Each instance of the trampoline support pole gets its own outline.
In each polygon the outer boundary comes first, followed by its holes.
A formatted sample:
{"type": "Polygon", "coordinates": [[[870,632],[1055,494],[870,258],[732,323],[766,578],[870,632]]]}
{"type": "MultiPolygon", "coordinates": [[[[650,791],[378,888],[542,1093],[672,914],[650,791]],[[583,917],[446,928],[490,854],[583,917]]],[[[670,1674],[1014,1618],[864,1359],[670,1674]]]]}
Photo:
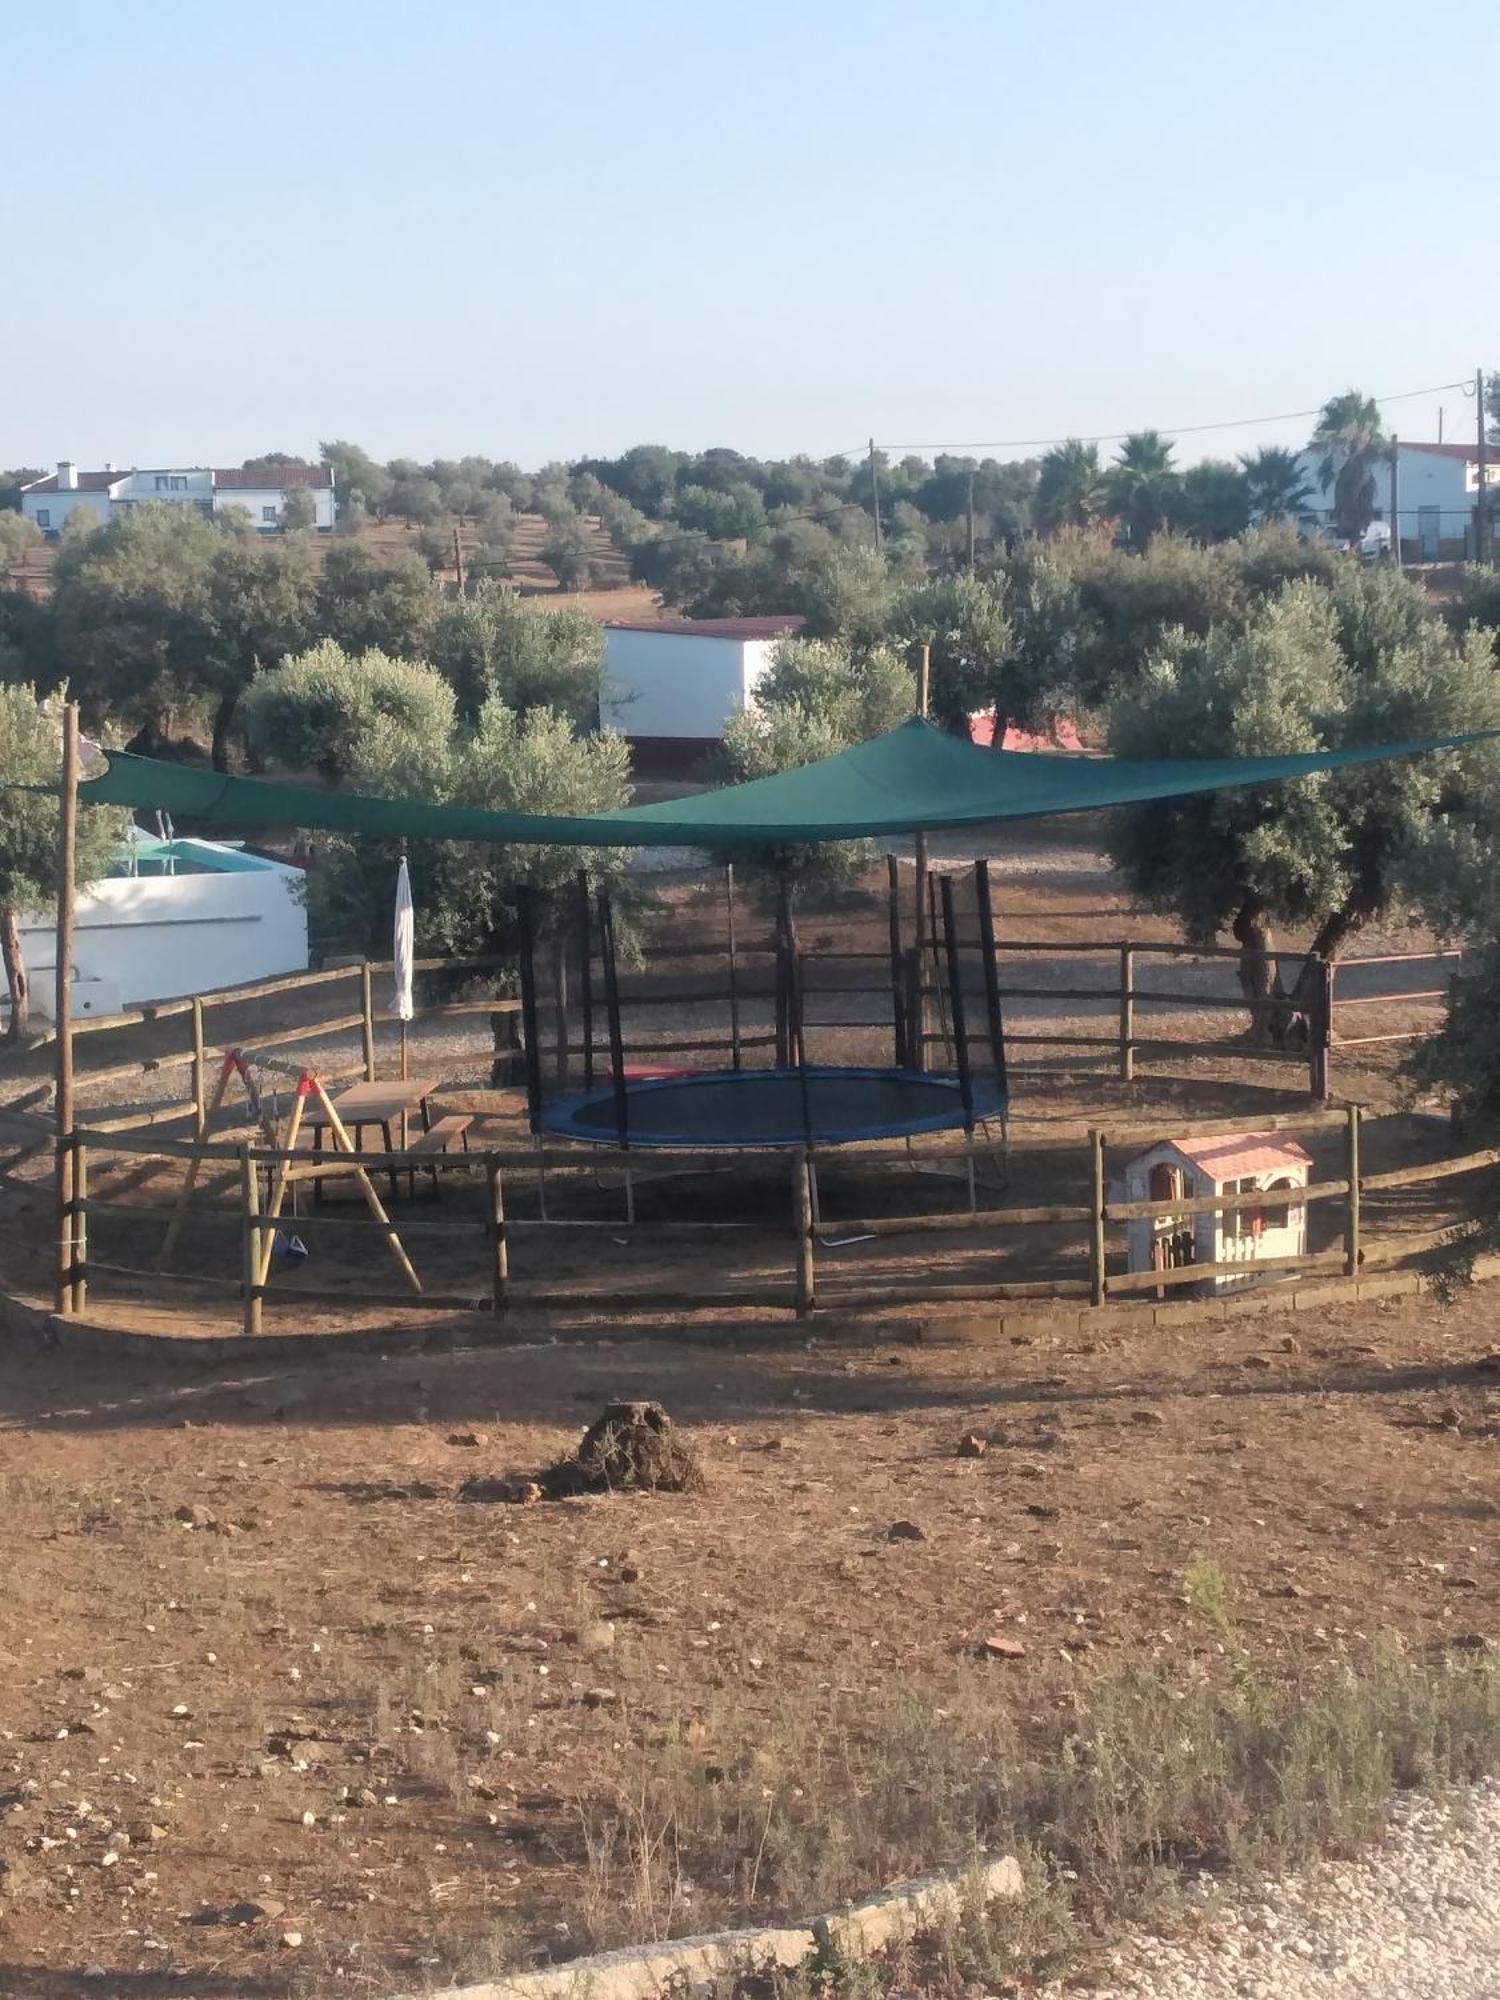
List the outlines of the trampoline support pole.
{"type": "Polygon", "coordinates": [[[982,857],[975,860],[975,889],[989,1034],[996,1085],[1003,1103],[1008,1096],[1007,1065],[988,860],[982,857]]]}
{"type": "Polygon", "coordinates": [[[590,1091],[594,1085],[594,1039],[592,973],[592,935],[590,893],[587,872],[580,869],[577,878],[580,924],[580,948],[579,965],[583,1052],[584,1088],[590,1091]]]}
{"type": "Polygon", "coordinates": [[[533,892],[530,884],[520,884],[516,890],[519,931],[522,1014],[529,1120],[533,1133],[539,1133],[539,1117],[541,1106],[541,1069],[535,959],[535,916],[533,892]]]}
{"type": "Polygon", "coordinates": [[[888,918],[893,1027],[894,1061],[897,1068],[918,1067],[912,1062],[909,1050],[904,991],[904,974],[899,894],[899,862],[895,853],[888,853],[887,858],[888,918]]]}
{"type": "Polygon", "coordinates": [[[733,1070],[738,1071],[742,1068],[742,1056],[737,954],[734,865],[729,861],[724,868],[724,885],[727,933],[728,983],[733,1070]]]}
{"type": "Polygon", "coordinates": [[[974,1103],[964,999],[962,990],[961,965],[952,876],[945,873],[941,879],[941,905],[953,1046],[968,1143],[972,1147],[974,1119],[974,1103]]]}

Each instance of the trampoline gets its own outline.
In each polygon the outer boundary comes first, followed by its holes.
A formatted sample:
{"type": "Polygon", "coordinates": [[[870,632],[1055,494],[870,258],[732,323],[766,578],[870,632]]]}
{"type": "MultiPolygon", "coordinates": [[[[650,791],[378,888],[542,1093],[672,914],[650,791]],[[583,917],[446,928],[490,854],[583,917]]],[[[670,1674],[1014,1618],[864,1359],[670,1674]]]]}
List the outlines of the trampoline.
{"type": "Polygon", "coordinates": [[[997,1079],[985,1076],[962,1077],[897,1069],[809,1065],[800,1069],[726,1070],[626,1079],[622,1091],[612,1083],[553,1099],[539,1108],[539,1127],[559,1137],[631,1148],[788,1148],[904,1138],[970,1125],[1007,1114],[1006,1096],[997,1079]]]}

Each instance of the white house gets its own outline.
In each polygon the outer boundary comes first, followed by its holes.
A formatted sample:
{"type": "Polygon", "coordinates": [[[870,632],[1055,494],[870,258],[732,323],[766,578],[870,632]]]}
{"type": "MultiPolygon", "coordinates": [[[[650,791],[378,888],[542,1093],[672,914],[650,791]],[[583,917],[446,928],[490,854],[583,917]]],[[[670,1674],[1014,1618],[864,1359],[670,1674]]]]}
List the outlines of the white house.
{"type": "MultiPolygon", "coordinates": [[[[1268,1198],[1307,1186],[1311,1157],[1297,1142],[1272,1134],[1239,1134],[1163,1141],[1137,1156],[1124,1168],[1125,1199],[1130,1202],[1161,1202],[1240,1194],[1266,1193],[1268,1200],[1232,1212],[1160,1216],[1127,1222],[1128,1264],[1132,1272],[1175,1269],[1195,1265],[1271,1263],[1278,1256],[1303,1255],[1307,1243],[1306,1204],[1268,1198]]],[[[1258,1282],[1261,1275],[1248,1268],[1243,1277],[1231,1274],[1203,1281],[1205,1289],[1216,1294],[1258,1282]]],[[[1172,1287],[1170,1296],[1182,1296],[1187,1287],[1172,1287]]]]}
{"type": "MultiPolygon", "coordinates": [[[[223,844],[182,838],[159,842],[136,832],[112,873],[78,898],[75,923],[73,1007],[76,1015],[111,1015],[128,1005],[164,1000],[304,970],[309,962],[303,871],[223,844]]],[[[50,1017],[55,977],[55,917],[49,912],[23,915],[20,926],[23,952],[31,983],[33,1013],[50,1017]]]]}
{"type": "Polygon", "coordinates": [[[804,621],[795,615],[653,622],[605,621],[604,690],[600,705],[601,726],[623,733],[634,747],[636,771],[689,776],[705,754],[722,741],[728,718],[752,699],[756,686],[768,668],[774,643],[799,632],[804,621]]]}
{"type": "MultiPolygon", "coordinates": [[[[1477,443],[1419,443],[1400,440],[1397,447],[1397,494],[1403,559],[1410,561],[1459,560],[1465,557],[1472,535],[1474,507],[1479,488],[1477,443]]],[[[1305,515],[1324,525],[1332,519],[1333,491],[1318,480],[1319,453],[1309,451],[1302,459],[1302,470],[1312,495],[1305,515]]],[[[1489,451],[1485,484],[1489,495],[1492,533],[1500,510],[1500,446],[1489,451]]],[[[1376,468],[1375,521],[1388,523],[1390,500],[1390,468],[1388,458],[1376,468]]]]}
{"type": "Polygon", "coordinates": [[[315,528],[332,530],[337,512],[331,467],[285,467],[270,473],[211,468],[129,469],[108,465],[101,471],[81,471],[73,461],[62,461],[54,474],[24,486],[21,495],[22,510],[48,537],[58,534],[71,514],[82,509],[104,524],[118,511],[145,504],[187,505],[211,515],[236,507],[246,510],[257,530],[273,533],[280,528],[286,495],[295,488],[308,491],[313,503],[315,528]]]}

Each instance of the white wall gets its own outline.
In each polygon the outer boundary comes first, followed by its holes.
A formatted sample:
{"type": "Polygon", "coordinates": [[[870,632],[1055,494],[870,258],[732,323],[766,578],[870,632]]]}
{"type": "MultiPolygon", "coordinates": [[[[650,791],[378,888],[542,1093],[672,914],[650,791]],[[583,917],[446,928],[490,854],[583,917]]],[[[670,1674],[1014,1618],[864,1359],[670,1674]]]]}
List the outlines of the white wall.
{"type": "Polygon", "coordinates": [[[604,693],[601,703],[601,722],[629,737],[661,737],[719,741],[729,716],[743,706],[769,655],[769,643],[728,638],[607,628],[605,632],[604,693]]]}
{"type": "MultiPolygon", "coordinates": [[[[216,513],[223,513],[237,506],[247,511],[255,528],[267,530],[274,524],[262,520],[262,509],[274,505],[278,524],[287,489],[272,485],[264,488],[248,489],[214,489],[213,508],[216,513]]],[[[295,489],[308,492],[314,502],[314,527],[326,530],[334,526],[334,490],[327,486],[295,489]]]]}
{"type": "MultiPolygon", "coordinates": [[[[1475,501],[1474,471],[1464,460],[1403,445],[1400,449],[1398,472],[1398,502],[1403,542],[1414,542],[1419,536],[1418,510],[1431,507],[1441,509],[1441,534],[1447,541],[1462,538],[1470,522],[1475,501]]],[[[1333,509],[1333,491],[1321,487],[1318,480],[1319,453],[1303,454],[1302,470],[1313,495],[1310,504],[1320,519],[1333,509]]],[[[1374,499],[1377,519],[1387,519],[1390,496],[1390,477],[1388,460],[1376,469],[1374,499]]],[[[1492,485],[1500,471],[1499,464],[1490,468],[1492,485]]]]}
{"type": "Polygon", "coordinates": [[[213,490],[211,473],[207,469],[152,468],[132,471],[115,490],[115,500],[139,504],[162,503],[206,504],[211,502],[213,490]],[[174,487],[170,483],[158,488],[158,478],[165,481],[184,480],[186,485],[174,487]]]}
{"type": "Polygon", "coordinates": [[[111,503],[107,492],[86,492],[71,490],[22,495],[22,511],[48,534],[58,533],[70,514],[80,508],[92,515],[101,524],[108,519],[111,503]],[[44,514],[48,517],[44,524],[38,517],[44,514]]]}
{"type": "MultiPolygon", "coordinates": [[[[307,969],[307,919],[300,871],[274,863],[242,873],[108,878],[78,900],[74,952],[77,985],[75,1010],[110,1013],[120,1006],[184,996],[307,969]],[[101,1005],[89,1002],[92,987],[101,1005]]],[[[54,921],[50,914],[23,917],[21,929],[35,1012],[50,1017],[56,960],[54,921]]]]}

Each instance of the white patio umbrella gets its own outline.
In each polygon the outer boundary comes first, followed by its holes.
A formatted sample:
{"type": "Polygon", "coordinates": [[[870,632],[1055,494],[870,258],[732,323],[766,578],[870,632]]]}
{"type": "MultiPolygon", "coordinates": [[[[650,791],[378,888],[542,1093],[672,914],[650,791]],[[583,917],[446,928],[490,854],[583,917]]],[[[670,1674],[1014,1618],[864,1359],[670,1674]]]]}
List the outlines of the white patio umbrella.
{"type": "Polygon", "coordinates": [[[403,854],[399,864],[394,905],[393,954],[394,987],[391,1012],[400,1023],[400,1063],[402,1080],[408,1076],[407,1034],[406,1025],[413,1017],[414,912],[407,859],[403,854]]]}

